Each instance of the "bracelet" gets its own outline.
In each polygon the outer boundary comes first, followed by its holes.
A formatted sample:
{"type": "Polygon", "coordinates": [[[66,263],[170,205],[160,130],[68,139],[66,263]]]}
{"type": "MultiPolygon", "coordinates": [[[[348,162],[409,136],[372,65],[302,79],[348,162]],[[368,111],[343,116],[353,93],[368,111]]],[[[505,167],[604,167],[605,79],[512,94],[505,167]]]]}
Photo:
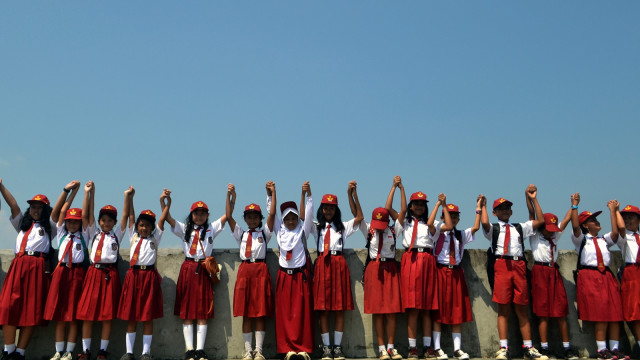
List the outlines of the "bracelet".
{"type": "Polygon", "coordinates": [[[578,210],[578,206],[576,205],[572,205],[571,208],[573,210],[578,210]]]}
{"type": "Polygon", "coordinates": [[[70,193],[71,190],[70,189],[66,189],[66,188],[67,187],[63,188],[63,191],[66,193],[70,193]]]}
{"type": "Polygon", "coordinates": [[[476,214],[481,214],[482,212],[482,210],[476,210],[476,214]]]}

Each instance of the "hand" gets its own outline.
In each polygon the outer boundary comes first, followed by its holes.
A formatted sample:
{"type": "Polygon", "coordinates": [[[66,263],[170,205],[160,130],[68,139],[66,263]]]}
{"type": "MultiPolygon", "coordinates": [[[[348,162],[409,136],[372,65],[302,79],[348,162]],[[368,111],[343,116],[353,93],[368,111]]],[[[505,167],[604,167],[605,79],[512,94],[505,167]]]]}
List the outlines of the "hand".
{"type": "Polygon", "coordinates": [[[266,187],[267,194],[268,196],[272,196],[272,195],[275,190],[275,183],[271,180],[267,182],[265,187],[266,187]]]}
{"type": "Polygon", "coordinates": [[[575,193],[571,195],[571,202],[573,206],[577,206],[580,202],[580,195],[579,193],[575,193]]]}
{"type": "Polygon", "coordinates": [[[128,189],[124,191],[124,194],[127,196],[133,197],[135,193],[135,189],[131,186],[130,185],[128,189]]]}
{"type": "Polygon", "coordinates": [[[441,192],[438,196],[438,202],[440,202],[443,206],[446,202],[446,195],[442,193],[441,192]]]}
{"type": "Polygon", "coordinates": [[[235,198],[235,186],[231,183],[228,184],[228,190],[227,188],[228,193],[233,195],[235,198]]]}
{"type": "Polygon", "coordinates": [[[85,185],[84,189],[86,193],[87,192],[91,192],[89,191],[93,190],[94,185],[93,181],[88,181],[85,185]]]}
{"type": "Polygon", "coordinates": [[[72,180],[74,181],[69,182],[64,188],[68,190],[73,190],[79,188],[80,184],[81,183],[77,180],[72,180]]]}
{"type": "Polygon", "coordinates": [[[166,199],[170,199],[170,197],[171,191],[165,188],[164,188],[160,198],[161,201],[164,201],[166,199]]]}
{"type": "Polygon", "coordinates": [[[350,195],[354,192],[356,191],[357,184],[355,180],[353,180],[349,182],[348,187],[348,194],[350,195]]]}
{"type": "Polygon", "coordinates": [[[477,198],[477,205],[478,207],[482,207],[482,204],[484,196],[483,194],[479,194],[477,198]]]}
{"type": "Polygon", "coordinates": [[[302,189],[305,194],[306,192],[306,195],[310,196],[311,194],[310,182],[309,181],[305,181],[302,186],[302,189]]]}
{"type": "Polygon", "coordinates": [[[535,185],[531,184],[527,187],[526,192],[526,194],[529,199],[532,200],[536,198],[537,196],[537,188],[535,185]]]}
{"type": "Polygon", "coordinates": [[[393,186],[398,187],[402,184],[401,177],[399,176],[394,176],[393,182],[393,186]]]}
{"type": "Polygon", "coordinates": [[[615,200],[610,200],[607,205],[610,211],[613,212],[617,210],[619,206],[619,202],[618,201],[614,199],[615,200]]]}

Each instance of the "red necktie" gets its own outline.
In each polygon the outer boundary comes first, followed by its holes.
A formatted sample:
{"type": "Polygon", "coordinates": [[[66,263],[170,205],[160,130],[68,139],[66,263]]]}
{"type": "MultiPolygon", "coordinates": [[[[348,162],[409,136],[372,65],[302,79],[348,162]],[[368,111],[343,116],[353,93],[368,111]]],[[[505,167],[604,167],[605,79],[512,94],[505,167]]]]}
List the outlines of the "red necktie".
{"type": "Polygon", "coordinates": [[[456,265],[455,247],[455,243],[454,238],[453,231],[450,231],[449,233],[450,237],[449,254],[449,264],[452,265],[456,265]]]}
{"type": "Polygon", "coordinates": [[[293,250],[289,250],[291,251],[286,251],[286,261],[287,261],[291,260],[292,256],[292,254],[293,250]]]}
{"type": "Polygon", "coordinates": [[[248,231],[248,235],[246,243],[245,252],[245,257],[246,259],[250,259],[251,258],[252,250],[252,234],[255,230],[256,229],[251,229],[248,231]]]}
{"type": "Polygon", "coordinates": [[[510,225],[507,223],[505,226],[505,235],[503,249],[503,255],[508,255],[509,251],[510,237],[511,237],[510,232],[510,225]]]}
{"type": "Polygon", "coordinates": [[[604,273],[605,269],[605,267],[601,250],[598,245],[598,240],[597,236],[592,238],[594,244],[596,253],[597,261],[597,266],[598,270],[602,273],[604,273]]]}
{"type": "Polygon", "coordinates": [[[550,247],[551,265],[552,266],[554,266],[555,262],[554,259],[554,251],[555,245],[553,237],[551,238],[553,239],[548,240],[550,247]]]}
{"type": "Polygon", "coordinates": [[[640,237],[638,233],[636,232],[634,232],[634,236],[636,240],[636,244],[638,245],[638,250],[636,258],[636,264],[640,264],[640,237]]]}
{"type": "Polygon", "coordinates": [[[135,266],[138,260],[140,250],[142,242],[146,238],[140,237],[137,244],[131,259],[130,263],[130,267],[131,267],[135,266]]]}
{"type": "Polygon", "coordinates": [[[200,226],[196,226],[195,231],[194,229],[195,233],[194,238],[189,251],[190,255],[195,255],[197,250],[197,245],[199,240],[200,226]]]}
{"type": "Polygon", "coordinates": [[[67,267],[69,267],[69,269],[72,265],[72,255],[73,249],[72,251],[73,241],[75,236],[72,234],[71,234],[62,258],[63,262],[65,257],[68,253],[68,258],[67,267]]]}
{"type": "Polygon", "coordinates": [[[102,248],[103,246],[105,236],[105,232],[101,232],[101,236],[99,241],[98,244],[94,258],[94,263],[99,263],[101,259],[102,248]]]}
{"type": "Polygon", "coordinates": [[[327,255],[329,251],[330,245],[330,235],[331,225],[329,224],[325,233],[324,240],[323,255],[327,255]]]}
{"type": "Polygon", "coordinates": [[[35,222],[32,222],[32,223],[29,229],[24,233],[20,247],[20,249],[18,255],[21,256],[23,255],[25,251],[28,238],[28,237],[34,226],[35,222]]]}
{"type": "Polygon", "coordinates": [[[379,243],[378,245],[376,261],[377,259],[378,261],[381,255],[381,250],[382,248],[384,235],[382,231],[380,232],[378,232],[379,243]]]}
{"type": "Polygon", "coordinates": [[[413,221],[413,230],[410,244],[409,249],[410,250],[412,249],[415,243],[415,241],[417,237],[418,223],[418,219],[414,218],[413,221]]]}
{"type": "Polygon", "coordinates": [[[435,251],[435,255],[438,256],[442,250],[445,238],[445,237],[444,233],[440,233],[439,237],[436,243],[435,251]]]}

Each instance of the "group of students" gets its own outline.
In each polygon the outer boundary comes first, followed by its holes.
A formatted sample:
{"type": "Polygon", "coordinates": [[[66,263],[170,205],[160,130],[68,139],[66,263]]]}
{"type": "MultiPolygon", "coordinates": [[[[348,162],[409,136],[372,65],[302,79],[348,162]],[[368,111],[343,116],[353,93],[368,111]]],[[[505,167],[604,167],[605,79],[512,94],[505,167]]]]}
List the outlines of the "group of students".
{"type": "Polygon", "coordinates": [[[572,222],[572,240],[579,253],[576,283],[579,319],[594,322],[599,359],[629,359],[619,350],[619,321],[629,321],[636,339],[640,339],[639,234],[640,208],[630,205],[620,210],[617,200],[609,201],[612,231],[600,237],[599,212],[578,212],[579,194],[571,195],[571,207],[563,220],[541,210],[535,185],[525,190],[529,221],[509,224],[512,203],[502,197],[494,201],[492,210],[499,222],[490,224],[485,195],[477,198],[473,227],[459,231],[460,209],[440,194],[430,213],[426,194],[418,190],[407,199],[401,177],[395,176],[385,206],[374,209],[370,223],[364,220],[354,180],[348,184],[348,200],[353,219],[343,222],[336,194],[323,195],[314,220],[314,204],[309,182],[303,183],[299,208],[293,200],[280,204],[280,217],[276,216],[276,187],[272,181],[267,182],[267,220],[256,203],[244,206],[245,229],[233,219],[236,196],[235,185],[228,185],[224,215],[210,223],[208,205],[201,201],[194,202],[184,223],[171,217],[171,191],[164,189],[160,197],[161,213],[159,218],[150,210],[141,211],[136,218],[133,203],[134,187],[125,190],[123,213],[117,226],[117,209],[111,204],[99,209],[97,225],[94,216],[95,183],[87,181],[82,209],[70,207],[81,186],[77,180],[66,185],[52,208],[47,197],[40,194],[27,201],[30,205],[24,214],[0,178],[0,191],[11,210],[11,222],[18,232],[13,259],[0,292],[0,316],[5,344],[2,359],[22,359],[35,327],[56,320],[54,360],[72,360],[81,320],[82,347],[77,360],[90,360],[92,322],[102,322],[101,338],[97,359],[106,359],[113,318],[127,321],[126,351],[121,360],[132,360],[137,322],[143,322],[143,343],[141,360],[150,360],[153,320],[163,316],[161,278],[156,269],[157,250],[167,221],[181,242],[185,256],[177,282],[174,314],[182,319],[186,360],[207,360],[204,350],[208,320],[214,317],[213,286],[202,261],[212,253],[214,239],[228,224],[240,250],[241,261],[234,290],[233,315],[243,317],[242,328],[245,350],[242,360],[262,360],[266,318],[275,315],[277,351],[288,360],[309,359],[314,345],[314,312],[322,335],[322,360],[345,360],[341,346],[346,311],[354,309],[349,269],[343,255],[346,238],[359,230],[365,235],[368,252],[364,274],[364,312],[373,315],[380,360],[403,359],[394,346],[397,313],[407,313],[408,359],[448,359],[440,345],[441,325],[451,324],[455,359],[466,360],[470,356],[461,349],[461,324],[473,320],[469,296],[461,263],[465,245],[474,240],[474,234],[482,227],[484,236],[491,242],[493,299],[498,305],[498,331],[501,343],[495,359],[509,359],[508,320],[513,303],[523,338],[524,358],[544,360],[550,356],[547,335],[549,319],[557,318],[567,359],[578,359],[569,342],[567,297],[557,264],[557,242],[565,227],[572,222]],[[532,307],[539,320],[541,349],[533,347],[528,313],[529,294],[524,257],[524,239],[529,238],[535,263],[531,272],[532,307]],[[280,251],[275,293],[265,260],[267,244],[275,233],[280,251]],[[622,250],[625,263],[621,289],[609,268],[609,248],[616,243],[622,250]],[[131,243],[129,268],[122,284],[117,270],[120,242],[126,231],[131,243]],[[314,236],[319,256],[312,265],[308,250],[310,239],[314,236]],[[396,238],[401,235],[404,249],[400,265],[396,261],[396,238]],[[418,324],[422,324],[423,352],[420,356],[417,344],[418,324]],[[58,248],[57,262],[48,263],[50,248],[58,248]],[[396,188],[400,190],[400,211],[393,210],[396,188]],[[335,317],[332,346],[329,325],[330,315],[335,317]],[[16,345],[16,329],[21,331],[16,345]]]}

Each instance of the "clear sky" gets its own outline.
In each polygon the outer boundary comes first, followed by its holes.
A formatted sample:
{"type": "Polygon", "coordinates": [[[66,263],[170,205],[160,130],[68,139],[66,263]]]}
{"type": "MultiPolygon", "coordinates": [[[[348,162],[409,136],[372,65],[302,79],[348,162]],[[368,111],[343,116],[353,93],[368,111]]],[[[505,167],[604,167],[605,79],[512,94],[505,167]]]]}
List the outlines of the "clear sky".
{"type": "MultiPolygon", "coordinates": [[[[408,193],[421,190],[434,200],[441,191],[462,210],[461,228],[471,226],[477,194],[486,193],[490,203],[500,195],[514,202],[513,222],[527,218],[523,191],[530,182],[537,185],[543,210],[563,216],[570,204],[569,193],[581,192],[581,210],[605,210],[608,199],[639,205],[638,134],[640,127],[640,2],[562,1],[513,2],[509,1],[266,1],[0,2],[0,178],[26,210],[26,200],[41,192],[55,200],[64,185],[72,179],[96,181],[97,208],[110,202],[122,210],[123,191],[131,184],[136,188],[135,210],[150,208],[159,213],[159,197],[164,186],[173,190],[173,216],[184,219],[192,202],[202,200],[209,204],[214,218],[223,214],[227,183],[232,182],[237,186],[239,208],[250,202],[265,203],[264,182],[275,180],[279,201],[299,200],[302,181],[309,180],[318,203],[323,193],[337,194],[344,214],[349,212],[346,196],[347,182],[355,179],[366,218],[375,207],[383,206],[394,175],[402,175],[408,193]]],[[[5,201],[0,199],[0,248],[13,248],[16,236],[5,201]]],[[[228,229],[215,240],[219,248],[236,248],[228,229]]],[[[364,237],[359,233],[347,240],[346,247],[364,247],[364,237]]],[[[162,247],[179,247],[179,239],[167,232],[162,247]]],[[[489,244],[479,233],[474,247],[486,248],[489,244]]],[[[567,236],[560,248],[571,248],[567,236]]],[[[235,217],[243,225],[240,208],[235,217]]],[[[604,216],[603,229],[611,228],[604,216]]]]}

